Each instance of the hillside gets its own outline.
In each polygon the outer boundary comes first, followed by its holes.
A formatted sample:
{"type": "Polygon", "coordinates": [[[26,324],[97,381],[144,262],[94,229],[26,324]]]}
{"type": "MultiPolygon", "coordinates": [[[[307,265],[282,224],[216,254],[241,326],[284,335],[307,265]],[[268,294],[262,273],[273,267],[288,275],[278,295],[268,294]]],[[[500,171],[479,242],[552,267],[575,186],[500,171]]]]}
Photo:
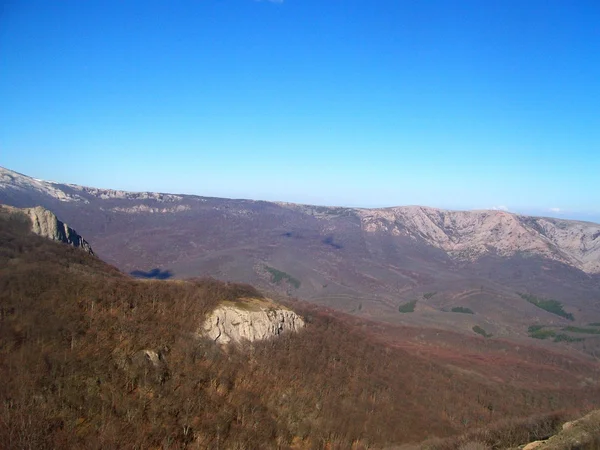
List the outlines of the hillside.
{"type": "MultiPolygon", "coordinates": [[[[342,448],[380,447],[455,435],[473,427],[492,425],[567,408],[590,409],[600,401],[598,364],[584,357],[519,346],[501,341],[371,322],[299,302],[290,304],[307,322],[304,331],[257,343],[223,347],[209,339],[198,338],[197,333],[208,313],[224,302],[244,304],[245,299],[263,297],[252,287],[205,279],[182,281],[135,280],[81,250],[31,234],[26,216],[0,213],[0,299],[2,324],[0,328],[2,421],[0,440],[1,448],[119,448],[168,446],[172,448],[342,448]]],[[[521,439],[538,439],[534,426],[526,427],[521,439]]]]}
{"type": "Polygon", "coordinates": [[[447,211],[422,207],[403,207],[380,209],[340,208],[143,192],[135,193],[46,182],[0,168],[0,202],[21,207],[45,206],[83,233],[102,259],[136,276],[162,279],[210,276],[227,281],[249,283],[275,295],[300,299],[369,319],[455,331],[475,335],[474,328],[494,337],[553,348],[567,345],[592,354],[600,354],[600,335],[591,324],[600,323],[600,224],[516,215],[500,211],[447,211]],[[545,331],[532,336],[531,327],[540,327],[545,331]],[[404,306],[413,304],[412,313],[401,313],[404,306]]]}

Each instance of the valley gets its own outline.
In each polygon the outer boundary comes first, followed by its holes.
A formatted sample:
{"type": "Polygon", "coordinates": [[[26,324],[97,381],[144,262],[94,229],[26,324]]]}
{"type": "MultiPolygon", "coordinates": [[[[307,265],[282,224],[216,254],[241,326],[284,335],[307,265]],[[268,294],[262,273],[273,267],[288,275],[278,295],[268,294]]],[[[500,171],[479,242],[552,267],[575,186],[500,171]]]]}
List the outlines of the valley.
{"type": "Polygon", "coordinates": [[[155,1],[2,1],[0,17],[0,450],[600,450],[600,75],[600,2],[417,1],[205,0],[155,1]]]}
{"type": "MultiPolygon", "coordinates": [[[[600,401],[600,367],[594,359],[565,347],[544,347],[423,326],[399,326],[286,297],[271,301],[250,285],[223,282],[212,279],[164,280],[133,279],[83,249],[31,233],[30,217],[14,209],[0,207],[0,303],[2,307],[0,338],[2,384],[0,388],[1,410],[0,445],[4,448],[102,448],[159,447],[207,449],[220,448],[358,449],[418,446],[432,450],[459,449],[468,439],[502,449],[549,437],[567,420],[574,419],[596,407],[600,401]]],[[[422,299],[433,300],[440,293],[428,292],[422,299]]],[[[463,311],[444,313],[465,317],[472,315],[463,311]]]]}
{"type": "Polygon", "coordinates": [[[84,233],[100,258],[124,271],[145,277],[178,278],[209,276],[222,280],[248,283],[281,298],[296,298],[368,319],[394,324],[429,327],[475,335],[474,327],[490,336],[538,345],[560,347],[564,345],[595,355],[600,349],[600,339],[594,333],[558,333],[569,337],[557,342],[530,338],[530,326],[568,327],[600,322],[600,224],[524,216],[498,211],[448,211],[416,206],[376,209],[328,207],[157,193],[134,193],[41,181],[3,168],[0,173],[0,202],[20,207],[45,206],[84,233]],[[519,293],[557,302],[565,311],[559,316],[526,300],[519,293]],[[402,305],[413,302],[414,312],[400,313],[402,305]],[[467,309],[474,314],[452,313],[452,309],[467,309]]]}

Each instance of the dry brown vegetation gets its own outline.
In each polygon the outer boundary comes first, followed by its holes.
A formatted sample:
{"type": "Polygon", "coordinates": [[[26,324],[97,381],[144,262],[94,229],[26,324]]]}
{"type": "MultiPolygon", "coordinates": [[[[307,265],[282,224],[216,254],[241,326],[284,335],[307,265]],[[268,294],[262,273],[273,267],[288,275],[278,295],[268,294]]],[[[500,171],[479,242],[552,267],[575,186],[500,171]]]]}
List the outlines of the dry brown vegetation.
{"type": "MultiPolygon", "coordinates": [[[[416,346],[407,338],[405,346],[384,344],[368,329],[370,323],[337,319],[330,311],[299,303],[294,308],[306,318],[307,326],[304,332],[261,343],[221,349],[212,342],[195,336],[205,314],[222,301],[260,296],[252,287],[209,280],[171,281],[135,281],[84,252],[31,235],[19,216],[0,216],[0,448],[219,448],[223,449],[380,447],[455,435],[505,421],[566,408],[589,409],[600,402],[600,390],[595,386],[564,383],[565,376],[577,381],[596,375],[594,364],[572,366],[561,355],[547,367],[535,357],[519,359],[493,347],[494,357],[482,364],[492,372],[518,373],[520,363],[529,370],[526,380],[537,376],[541,383],[508,383],[466,368],[479,355],[473,346],[464,358],[448,356],[461,350],[438,347],[416,346]],[[161,358],[156,364],[146,358],[144,350],[154,350],[161,358]]],[[[483,338],[468,342],[489,346],[483,338]]]]}

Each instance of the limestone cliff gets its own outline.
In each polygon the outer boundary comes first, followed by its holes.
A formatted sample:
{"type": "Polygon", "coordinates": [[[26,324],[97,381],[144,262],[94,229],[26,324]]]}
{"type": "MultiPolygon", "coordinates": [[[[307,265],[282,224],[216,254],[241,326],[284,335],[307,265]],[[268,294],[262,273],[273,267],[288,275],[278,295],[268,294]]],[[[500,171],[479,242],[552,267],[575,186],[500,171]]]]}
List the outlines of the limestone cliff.
{"type": "Polygon", "coordinates": [[[200,335],[207,337],[220,344],[227,344],[231,342],[238,343],[244,340],[252,342],[273,338],[285,333],[296,332],[303,328],[305,324],[301,317],[294,312],[281,306],[260,300],[250,300],[238,303],[225,303],[216,308],[206,319],[200,331],[200,335]]]}
{"type": "Polygon", "coordinates": [[[501,211],[450,211],[416,206],[381,209],[370,209],[358,210],[363,230],[368,233],[379,232],[421,240],[444,251],[453,258],[460,260],[473,261],[486,254],[493,253],[504,257],[518,254],[535,255],[561,262],[589,273],[600,273],[600,225],[594,223],[519,215],[501,211]]]}
{"type": "Polygon", "coordinates": [[[56,241],[62,242],[83,250],[90,254],[94,254],[92,249],[88,242],[73,229],[61,221],[50,211],[40,206],[32,208],[18,208],[3,206],[10,211],[23,213],[30,219],[32,226],[31,231],[43,237],[56,241]]]}

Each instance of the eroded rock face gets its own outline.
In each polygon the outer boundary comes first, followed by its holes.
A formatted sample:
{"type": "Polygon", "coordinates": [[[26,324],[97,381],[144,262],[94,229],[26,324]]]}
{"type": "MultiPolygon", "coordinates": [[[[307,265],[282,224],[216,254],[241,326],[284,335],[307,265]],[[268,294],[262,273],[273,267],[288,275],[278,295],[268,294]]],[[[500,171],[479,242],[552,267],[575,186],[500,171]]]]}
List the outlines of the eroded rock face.
{"type": "Polygon", "coordinates": [[[32,208],[18,208],[3,206],[10,211],[23,213],[31,220],[32,226],[31,230],[36,234],[49,239],[65,243],[75,247],[80,248],[90,254],[94,254],[92,249],[88,242],[73,229],[61,221],[50,211],[40,206],[32,208]]]}
{"type": "Polygon", "coordinates": [[[571,221],[547,218],[523,216],[502,211],[450,211],[416,206],[381,209],[366,209],[358,211],[363,229],[367,232],[381,232],[423,240],[428,244],[443,250],[451,257],[459,260],[474,261],[484,255],[491,253],[506,257],[518,254],[536,255],[570,265],[588,273],[600,273],[600,225],[587,222],[571,221]]]}
{"type": "Polygon", "coordinates": [[[200,334],[211,339],[220,344],[227,344],[231,342],[239,343],[245,340],[252,342],[273,338],[285,333],[296,332],[305,327],[304,320],[293,311],[271,304],[252,303],[252,304],[242,303],[238,304],[228,304],[217,307],[207,318],[202,326],[200,334]]]}

